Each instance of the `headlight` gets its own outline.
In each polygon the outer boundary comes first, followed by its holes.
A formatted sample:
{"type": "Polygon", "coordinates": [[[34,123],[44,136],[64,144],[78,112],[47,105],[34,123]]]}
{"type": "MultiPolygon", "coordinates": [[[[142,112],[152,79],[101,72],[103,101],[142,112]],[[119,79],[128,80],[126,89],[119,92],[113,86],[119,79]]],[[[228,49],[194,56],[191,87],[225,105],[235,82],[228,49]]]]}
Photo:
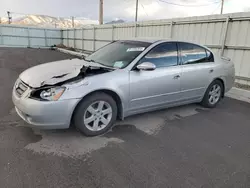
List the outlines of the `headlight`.
{"type": "Polygon", "coordinates": [[[41,89],[40,96],[41,98],[45,100],[53,101],[57,101],[61,96],[64,92],[65,91],[65,87],[53,87],[55,88],[50,88],[42,90],[41,89]]]}

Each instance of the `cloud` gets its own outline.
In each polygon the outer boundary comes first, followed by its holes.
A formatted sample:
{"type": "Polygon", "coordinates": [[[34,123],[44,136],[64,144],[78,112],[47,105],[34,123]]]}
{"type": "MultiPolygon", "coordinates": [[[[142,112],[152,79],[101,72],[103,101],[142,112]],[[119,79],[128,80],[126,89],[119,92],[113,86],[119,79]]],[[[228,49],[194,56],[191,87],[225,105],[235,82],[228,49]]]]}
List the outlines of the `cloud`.
{"type": "Polygon", "coordinates": [[[225,2],[225,9],[224,13],[238,12],[249,11],[250,9],[250,1],[248,0],[229,0],[225,2]]]}
{"type": "MultiPolygon", "coordinates": [[[[203,1],[192,0],[186,1],[188,0],[173,1],[171,2],[175,2],[181,4],[198,5],[211,4],[210,6],[202,7],[192,7],[178,6],[167,4],[163,2],[157,1],[150,1],[146,0],[142,1],[143,0],[139,1],[141,2],[139,6],[139,10],[138,17],[139,15],[139,20],[146,20],[159,19],[172,18],[188,16],[195,16],[202,15],[211,14],[211,12],[217,8],[218,8],[218,4],[213,4],[212,5],[210,1],[211,0],[201,0],[203,1]]],[[[135,7],[136,6],[132,5],[131,6],[125,9],[125,10],[130,17],[133,17],[135,14],[135,7]]]]}
{"type": "MultiPolygon", "coordinates": [[[[9,10],[13,12],[20,12],[30,14],[41,14],[62,17],[68,17],[72,16],[89,18],[94,20],[98,19],[99,0],[44,0],[40,1],[32,0],[1,0],[0,12],[0,16],[6,15],[6,11],[9,10]]],[[[157,0],[139,0],[139,20],[147,20],[162,19],[178,17],[191,16],[195,16],[212,14],[220,12],[220,3],[211,4],[215,2],[220,2],[220,0],[165,0],[163,1],[172,2],[177,4],[190,5],[197,5],[212,4],[208,6],[194,7],[177,6],[164,3],[157,0]]],[[[104,20],[109,21],[113,20],[117,18],[122,19],[129,21],[133,21],[135,16],[135,0],[104,0],[104,20]]],[[[225,4],[224,13],[250,10],[250,0],[226,0],[225,4]]]]}
{"type": "MultiPolygon", "coordinates": [[[[160,5],[155,2],[151,2],[151,3],[143,5],[144,4],[140,4],[138,8],[138,16],[141,17],[145,17],[145,15],[149,17],[153,17],[157,15],[157,13],[161,11],[161,9],[160,5]]],[[[131,6],[125,9],[125,10],[130,17],[133,17],[135,14],[135,7],[133,6],[131,6]]]]}

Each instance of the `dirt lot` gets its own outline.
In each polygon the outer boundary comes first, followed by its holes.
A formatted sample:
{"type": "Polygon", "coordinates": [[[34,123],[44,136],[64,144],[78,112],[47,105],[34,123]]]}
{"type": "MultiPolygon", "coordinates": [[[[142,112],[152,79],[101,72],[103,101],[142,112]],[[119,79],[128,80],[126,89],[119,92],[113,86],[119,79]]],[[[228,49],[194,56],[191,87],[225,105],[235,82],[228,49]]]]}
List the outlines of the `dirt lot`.
{"type": "Polygon", "coordinates": [[[117,122],[113,130],[103,136],[91,138],[86,138],[72,128],[68,130],[46,131],[41,131],[23,127],[25,124],[15,113],[11,99],[11,92],[14,82],[23,70],[33,65],[72,57],[55,51],[32,49],[10,48],[0,48],[0,100],[1,104],[0,113],[0,188],[47,188],[54,187],[58,188],[95,187],[150,187],[182,187],[186,188],[193,187],[250,187],[250,120],[249,116],[250,104],[226,98],[220,104],[216,109],[204,109],[197,105],[190,105],[131,117],[122,122],[117,122]]]}

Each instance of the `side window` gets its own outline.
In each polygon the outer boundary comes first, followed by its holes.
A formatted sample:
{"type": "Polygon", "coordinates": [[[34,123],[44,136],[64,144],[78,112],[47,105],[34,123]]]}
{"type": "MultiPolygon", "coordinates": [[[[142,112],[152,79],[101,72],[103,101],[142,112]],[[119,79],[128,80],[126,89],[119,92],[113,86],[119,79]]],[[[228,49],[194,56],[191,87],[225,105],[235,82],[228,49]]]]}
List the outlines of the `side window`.
{"type": "Polygon", "coordinates": [[[191,64],[204,63],[208,62],[213,61],[213,56],[211,52],[197,45],[188,43],[180,43],[178,44],[181,56],[181,60],[182,64],[191,64]]]}
{"type": "Polygon", "coordinates": [[[146,62],[150,62],[156,65],[157,68],[164,67],[175,66],[178,64],[177,45],[177,44],[173,42],[169,42],[167,43],[161,44],[155,47],[145,56],[141,59],[140,63],[146,62]]]}

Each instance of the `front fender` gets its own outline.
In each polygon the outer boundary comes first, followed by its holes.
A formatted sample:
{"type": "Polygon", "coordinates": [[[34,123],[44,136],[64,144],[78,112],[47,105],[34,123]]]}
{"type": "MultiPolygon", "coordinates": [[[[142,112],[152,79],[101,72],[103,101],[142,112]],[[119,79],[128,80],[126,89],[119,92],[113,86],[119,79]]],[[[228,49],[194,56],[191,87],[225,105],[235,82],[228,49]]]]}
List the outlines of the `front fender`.
{"type": "Polygon", "coordinates": [[[68,83],[64,85],[67,88],[64,93],[59,100],[78,99],[82,99],[86,96],[94,92],[101,91],[110,91],[114,93],[119,97],[122,104],[122,110],[125,114],[129,107],[129,79],[128,74],[124,73],[124,74],[121,73],[117,75],[113,75],[112,77],[99,75],[91,77],[87,77],[80,81],[71,83],[68,83]]]}

